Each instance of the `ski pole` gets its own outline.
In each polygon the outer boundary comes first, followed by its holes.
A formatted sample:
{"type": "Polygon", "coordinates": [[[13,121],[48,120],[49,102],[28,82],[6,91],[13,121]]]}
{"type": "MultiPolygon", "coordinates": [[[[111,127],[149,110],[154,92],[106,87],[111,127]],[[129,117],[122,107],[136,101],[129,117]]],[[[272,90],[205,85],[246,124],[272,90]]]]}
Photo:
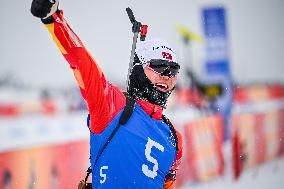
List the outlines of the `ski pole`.
{"type": "Polygon", "coordinates": [[[132,46],[129,65],[128,71],[126,87],[127,85],[127,90],[128,92],[129,84],[129,79],[133,66],[135,51],[137,42],[137,38],[138,38],[140,32],[140,40],[143,41],[145,40],[147,32],[147,25],[142,25],[141,22],[136,21],[136,20],[132,11],[129,7],[125,9],[127,13],[131,23],[132,23],[132,29],[133,35],[132,46]]]}

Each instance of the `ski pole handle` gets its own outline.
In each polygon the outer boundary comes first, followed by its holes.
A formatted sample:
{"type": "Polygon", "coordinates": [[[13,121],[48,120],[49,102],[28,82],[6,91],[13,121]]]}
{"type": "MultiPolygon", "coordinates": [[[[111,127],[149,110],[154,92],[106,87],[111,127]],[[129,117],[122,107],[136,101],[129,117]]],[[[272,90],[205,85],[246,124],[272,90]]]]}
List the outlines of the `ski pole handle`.
{"type": "Polygon", "coordinates": [[[126,9],[126,11],[127,13],[131,23],[134,24],[134,22],[136,22],[133,12],[128,6],[126,9]]]}
{"type": "Polygon", "coordinates": [[[135,17],[134,16],[133,12],[129,7],[125,9],[127,10],[126,11],[130,20],[130,21],[132,24],[132,32],[135,33],[139,33],[140,31],[141,26],[142,24],[140,22],[136,21],[135,17]]]}

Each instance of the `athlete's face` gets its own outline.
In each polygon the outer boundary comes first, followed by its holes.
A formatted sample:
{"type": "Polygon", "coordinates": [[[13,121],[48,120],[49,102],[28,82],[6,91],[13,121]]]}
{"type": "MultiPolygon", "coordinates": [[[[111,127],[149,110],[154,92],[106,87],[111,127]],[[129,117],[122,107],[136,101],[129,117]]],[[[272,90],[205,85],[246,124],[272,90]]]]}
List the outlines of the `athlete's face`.
{"type": "Polygon", "coordinates": [[[147,65],[144,69],[144,72],[148,78],[157,89],[163,92],[167,92],[173,89],[176,83],[177,77],[178,76],[163,76],[160,74],[156,72],[151,68],[148,66],[147,65]]]}

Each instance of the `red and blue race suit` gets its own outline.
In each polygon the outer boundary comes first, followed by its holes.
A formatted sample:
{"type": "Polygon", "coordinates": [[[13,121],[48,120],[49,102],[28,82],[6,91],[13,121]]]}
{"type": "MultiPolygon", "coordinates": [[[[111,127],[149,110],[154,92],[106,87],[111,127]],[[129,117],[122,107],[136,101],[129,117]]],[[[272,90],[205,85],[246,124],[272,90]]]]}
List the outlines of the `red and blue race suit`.
{"type": "Polygon", "coordinates": [[[168,127],[162,120],[162,107],[150,103],[146,101],[137,100],[133,114],[125,126],[121,127],[101,156],[96,166],[93,165],[94,158],[117,123],[121,112],[127,102],[122,91],[105,79],[104,75],[97,63],[88,52],[81,41],[71,28],[63,17],[63,11],[59,13],[55,13],[51,16],[55,19],[52,23],[45,24],[53,39],[63,55],[68,62],[73,72],[82,95],[86,103],[90,115],[89,126],[91,133],[90,139],[91,151],[91,163],[93,171],[93,186],[98,189],[101,185],[104,188],[121,188],[122,184],[127,188],[174,188],[175,180],[167,176],[167,172],[177,170],[181,160],[182,152],[182,144],[181,136],[177,131],[178,141],[178,147],[179,151],[176,153],[171,136],[171,132],[168,127]]]}

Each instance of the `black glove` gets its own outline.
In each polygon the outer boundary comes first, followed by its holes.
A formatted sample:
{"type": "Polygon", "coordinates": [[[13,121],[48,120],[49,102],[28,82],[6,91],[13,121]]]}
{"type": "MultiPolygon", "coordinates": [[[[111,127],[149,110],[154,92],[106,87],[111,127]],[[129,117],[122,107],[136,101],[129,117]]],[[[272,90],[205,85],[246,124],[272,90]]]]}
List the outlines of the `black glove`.
{"type": "Polygon", "coordinates": [[[48,18],[50,16],[57,11],[58,7],[58,0],[33,0],[32,3],[31,8],[31,12],[33,16],[38,17],[42,19],[48,18]]]}

